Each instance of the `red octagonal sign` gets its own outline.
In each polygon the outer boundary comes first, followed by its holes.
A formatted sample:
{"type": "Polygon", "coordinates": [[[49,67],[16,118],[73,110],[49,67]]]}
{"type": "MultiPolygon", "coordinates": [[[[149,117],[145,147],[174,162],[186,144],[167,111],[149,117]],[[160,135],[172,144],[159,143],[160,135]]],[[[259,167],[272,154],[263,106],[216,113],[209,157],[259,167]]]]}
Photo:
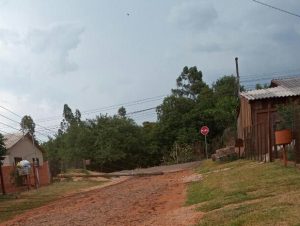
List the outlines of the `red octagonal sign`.
{"type": "Polygon", "coordinates": [[[209,133],[209,128],[206,126],[202,126],[200,130],[201,134],[205,136],[209,133]]]}

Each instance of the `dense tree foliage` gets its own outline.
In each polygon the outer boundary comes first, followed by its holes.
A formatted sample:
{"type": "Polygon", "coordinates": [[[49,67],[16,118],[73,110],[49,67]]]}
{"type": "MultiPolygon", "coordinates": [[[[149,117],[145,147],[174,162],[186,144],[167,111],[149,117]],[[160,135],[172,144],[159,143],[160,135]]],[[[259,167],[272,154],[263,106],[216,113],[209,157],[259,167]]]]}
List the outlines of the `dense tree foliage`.
{"type": "Polygon", "coordinates": [[[0,157],[3,156],[5,156],[7,151],[7,150],[4,143],[5,139],[4,141],[4,137],[0,132],[0,157]]]}
{"type": "Polygon", "coordinates": [[[264,85],[258,83],[258,84],[255,85],[255,89],[257,90],[261,89],[270,88],[270,85],[265,83],[266,84],[262,84],[264,85]]]}
{"type": "Polygon", "coordinates": [[[195,67],[184,67],[176,81],[177,87],[163,101],[157,108],[157,122],[145,122],[141,125],[137,125],[134,121],[126,116],[126,109],[121,106],[115,116],[99,115],[94,119],[81,121],[81,112],[77,109],[74,114],[68,104],[64,104],[62,125],[55,138],[48,141],[44,146],[48,153],[48,157],[51,162],[52,171],[61,170],[65,167],[74,167],[82,165],[82,160],[87,159],[91,160],[90,168],[105,171],[109,171],[156,165],[164,161],[171,161],[175,162],[188,161],[194,158],[194,144],[203,144],[204,137],[198,134],[200,127],[206,125],[211,129],[208,138],[211,149],[221,147],[224,143],[223,135],[224,131],[234,131],[238,103],[237,92],[237,79],[233,76],[223,76],[210,86],[205,83],[202,78],[202,72],[195,67]]]}
{"type": "Polygon", "coordinates": [[[25,115],[21,120],[20,125],[23,132],[28,132],[33,135],[34,135],[35,131],[35,124],[33,120],[30,115],[25,115]]]}

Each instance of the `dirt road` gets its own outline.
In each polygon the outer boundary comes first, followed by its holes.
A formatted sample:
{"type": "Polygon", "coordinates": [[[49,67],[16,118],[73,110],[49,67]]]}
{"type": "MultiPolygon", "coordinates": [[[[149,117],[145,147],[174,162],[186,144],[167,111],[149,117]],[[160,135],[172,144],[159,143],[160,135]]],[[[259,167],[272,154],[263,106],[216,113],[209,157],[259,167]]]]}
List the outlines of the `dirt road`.
{"type": "Polygon", "coordinates": [[[186,179],[193,173],[191,169],[187,169],[177,172],[170,172],[163,175],[142,177],[132,177],[120,183],[100,189],[93,190],[62,199],[50,204],[37,209],[32,210],[19,216],[14,219],[3,224],[4,225],[56,225],[114,225],[119,226],[128,225],[132,226],[149,225],[160,225],[164,226],[173,225],[194,225],[201,215],[189,207],[184,207],[186,188],[186,179]]]}

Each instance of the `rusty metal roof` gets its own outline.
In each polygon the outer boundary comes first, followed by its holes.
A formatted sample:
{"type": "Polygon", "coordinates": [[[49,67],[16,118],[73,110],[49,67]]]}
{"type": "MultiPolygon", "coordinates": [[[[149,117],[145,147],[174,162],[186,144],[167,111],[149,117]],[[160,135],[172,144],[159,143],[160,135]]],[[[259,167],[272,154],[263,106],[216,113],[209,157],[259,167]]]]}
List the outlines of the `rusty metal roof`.
{"type": "MultiPolygon", "coordinates": [[[[276,87],[264,89],[254,90],[243,92],[242,92],[239,94],[248,100],[255,100],[271,98],[276,98],[294,96],[299,96],[300,94],[300,84],[299,86],[289,87],[281,86],[281,85],[276,87]]],[[[290,83],[290,82],[285,83],[288,84],[292,85],[290,83]]]]}

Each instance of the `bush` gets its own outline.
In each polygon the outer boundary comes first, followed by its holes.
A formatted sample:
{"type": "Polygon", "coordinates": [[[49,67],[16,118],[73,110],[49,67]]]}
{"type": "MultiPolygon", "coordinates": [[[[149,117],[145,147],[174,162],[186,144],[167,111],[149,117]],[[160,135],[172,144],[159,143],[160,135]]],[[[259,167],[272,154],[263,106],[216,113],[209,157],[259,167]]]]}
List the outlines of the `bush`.
{"type": "Polygon", "coordinates": [[[197,160],[197,155],[195,154],[193,149],[191,145],[185,144],[180,144],[180,145],[175,142],[168,156],[166,156],[165,161],[165,162],[170,163],[183,163],[197,160]]]}

